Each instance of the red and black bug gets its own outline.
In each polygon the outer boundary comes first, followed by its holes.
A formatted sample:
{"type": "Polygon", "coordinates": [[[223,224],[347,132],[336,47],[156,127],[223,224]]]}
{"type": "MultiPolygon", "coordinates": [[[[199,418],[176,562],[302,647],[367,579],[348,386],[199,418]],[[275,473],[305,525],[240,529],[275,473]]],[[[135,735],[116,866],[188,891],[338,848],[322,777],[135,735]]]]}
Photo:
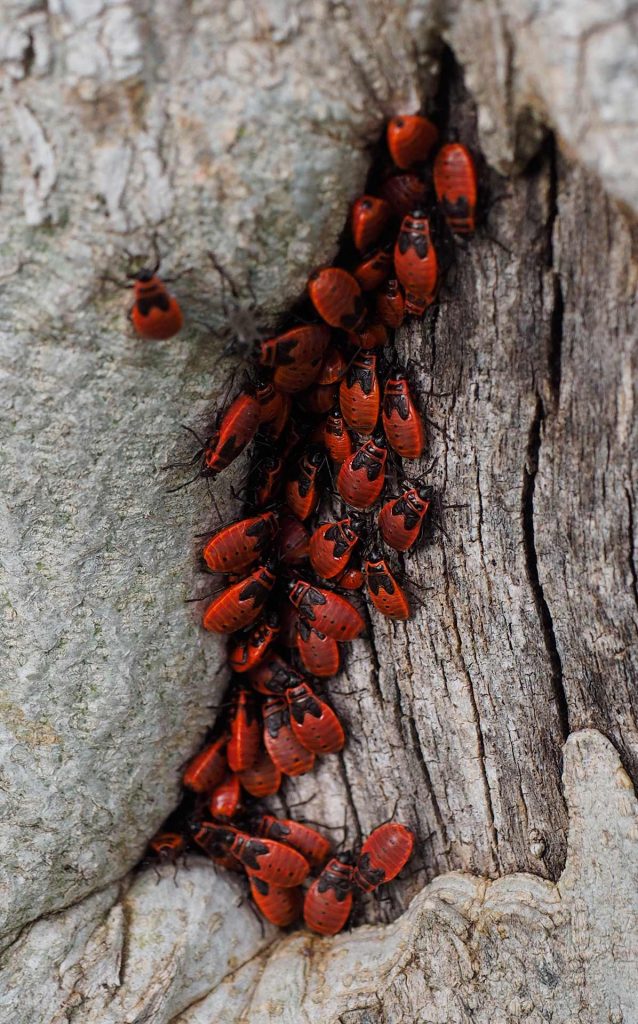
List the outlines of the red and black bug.
{"type": "Polygon", "coordinates": [[[383,325],[392,329],[396,329],[401,326],[404,318],[404,296],[398,281],[395,277],[386,281],[383,287],[376,296],[376,313],[383,325]]]}
{"type": "Polygon", "coordinates": [[[237,521],[219,529],[207,542],[203,550],[203,557],[207,566],[213,573],[236,573],[248,568],[263,556],[272,544],[278,530],[277,518],[271,511],[237,521]]]}
{"type": "Polygon", "coordinates": [[[345,734],[337,715],[329,705],[318,697],[307,683],[303,683],[286,691],[286,698],[289,704],[291,725],[296,739],[314,753],[324,755],[340,751],[345,743],[345,734]]]}
{"type": "Polygon", "coordinates": [[[285,488],[285,497],[286,503],[294,515],[303,522],[315,511],[319,500],[319,492],[317,475],[325,457],[320,448],[309,447],[304,453],[287,482],[285,488]]]}
{"type": "Polygon", "coordinates": [[[238,814],[241,808],[241,786],[239,777],[233,773],[229,773],[215,788],[212,793],[208,804],[209,812],[215,820],[224,821],[230,821],[238,814]]]}
{"type": "Polygon", "coordinates": [[[385,346],[389,340],[388,332],[384,324],[379,321],[373,320],[366,323],[360,331],[356,332],[348,332],[348,336],[349,340],[354,347],[366,351],[385,346]]]}
{"type": "Polygon", "coordinates": [[[255,507],[260,508],[271,504],[278,496],[283,483],[284,469],[284,457],[277,452],[273,451],[262,455],[251,470],[249,477],[249,503],[255,507]]]}
{"type": "Polygon", "coordinates": [[[145,268],[133,275],[134,303],[130,312],[130,318],[137,335],[146,340],[166,340],[176,335],[183,326],[183,315],[178,302],[168,291],[156,273],[159,264],[152,269],[145,268]]]}
{"type": "Polygon", "coordinates": [[[255,762],[259,749],[261,731],[255,694],[242,685],[236,690],[229,716],[228,728],[230,734],[226,752],[229,767],[234,773],[249,769],[255,762]]]}
{"type": "Polygon", "coordinates": [[[363,562],[363,571],[369,596],[376,609],[388,618],[400,620],[407,620],[410,616],[410,609],[408,599],[389,568],[386,560],[382,558],[380,552],[373,548],[363,562]]]}
{"type": "Polygon", "coordinates": [[[476,228],[477,176],[473,159],[469,151],[464,145],[457,143],[443,145],[436,156],[433,173],[435,192],[449,226],[453,232],[464,235],[471,234],[476,228]]]}
{"type": "Polygon", "coordinates": [[[330,413],[327,418],[324,431],[324,443],[329,455],[334,462],[340,464],[352,453],[352,441],[345,424],[344,418],[339,407],[337,405],[330,413]]]}
{"type": "Polygon", "coordinates": [[[331,326],[354,331],[362,322],[365,314],[365,307],[360,286],[353,276],[341,268],[327,267],[317,271],[309,278],[308,287],[310,298],[319,315],[331,326]]]}
{"type": "Polygon", "coordinates": [[[384,435],[378,434],[366,442],[343,463],[337,477],[336,486],[340,495],[346,503],[360,510],[370,508],[378,498],[384,486],[387,455],[387,447],[384,435]]]}
{"type": "Polygon", "coordinates": [[[282,695],[291,686],[303,681],[303,677],[277,653],[271,653],[257,667],[250,671],[248,678],[252,686],[260,693],[267,695],[282,695]]]}
{"type": "Polygon", "coordinates": [[[345,377],[340,384],[339,401],[341,412],[348,426],[358,433],[366,435],[372,432],[378,419],[380,404],[380,390],[377,372],[377,358],[374,353],[362,351],[352,360],[345,377]]]}
{"type": "Polygon", "coordinates": [[[417,164],[425,162],[438,139],[439,132],[437,128],[428,118],[417,115],[395,117],[388,122],[386,133],[388,148],[393,161],[400,168],[406,170],[417,164]]]}
{"type": "Polygon", "coordinates": [[[239,830],[230,826],[203,822],[195,837],[195,841],[204,848],[214,853],[230,853],[243,865],[249,874],[266,881],[284,887],[298,886],[305,879],[309,871],[309,864],[303,856],[292,848],[271,840],[254,838],[239,830]]]}
{"type": "Polygon", "coordinates": [[[312,769],[315,759],[315,754],[298,740],[293,731],[290,720],[290,712],[285,697],[273,696],[266,699],[262,708],[264,724],[264,744],[272,760],[283,774],[294,777],[306,773],[312,769]]]}
{"type": "Polygon", "coordinates": [[[332,579],[340,575],[345,569],[353,551],[359,541],[361,525],[358,519],[354,520],[349,515],[339,520],[322,524],[316,528],[311,537],[309,551],[311,563],[316,573],[325,579],[332,579]]]}
{"type": "Polygon", "coordinates": [[[411,829],[399,823],[388,822],[375,829],[363,844],[354,871],[354,882],[362,891],[371,892],[380,885],[392,880],[400,873],[412,854],[414,847],[414,835],[411,829]]]}
{"type": "Polygon", "coordinates": [[[251,626],[257,619],[276,581],[276,576],[268,565],[260,565],[246,578],[228,587],[209,604],[204,614],[202,622],[205,629],[218,633],[231,633],[251,626]]]}
{"type": "Polygon", "coordinates": [[[186,847],[186,842],[184,836],[179,833],[168,831],[160,831],[149,841],[149,853],[152,854],[155,860],[161,863],[176,863],[181,856],[185,853],[186,847]]]}
{"type": "Polygon", "coordinates": [[[400,220],[404,218],[411,210],[420,206],[426,198],[426,186],[420,177],[411,173],[404,173],[388,177],[383,184],[382,189],[383,196],[391,206],[394,216],[400,220]]]}
{"type": "Polygon", "coordinates": [[[321,868],[331,853],[331,845],[328,839],[306,824],[289,819],[281,819],[268,814],[261,814],[251,821],[251,826],[249,830],[259,837],[268,838],[283,843],[292,847],[302,854],[313,868],[321,868]]]}
{"type": "Polygon", "coordinates": [[[406,372],[400,370],[393,370],[386,382],[384,388],[382,411],[382,423],[387,442],[402,458],[416,459],[422,456],[425,445],[425,431],[422,418],[413,401],[406,372]]]}
{"type": "Polygon", "coordinates": [[[251,896],[260,913],[271,923],[279,927],[285,927],[293,923],[301,915],[303,904],[303,891],[299,886],[287,887],[278,886],[254,875],[249,875],[249,880],[251,896]]]}
{"type": "Polygon", "coordinates": [[[309,545],[309,533],[305,526],[292,514],[283,514],[281,518],[279,538],[279,555],[282,562],[287,565],[297,565],[301,563],[308,557],[309,545]]]}
{"type": "Polygon", "coordinates": [[[384,541],[393,549],[402,552],[410,549],[419,538],[425,518],[432,503],[430,487],[407,485],[400,496],[387,501],[378,513],[378,525],[384,541]]]}
{"type": "Polygon", "coordinates": [[[259,404],[260,410],[260,435],[264,435],[273,440],[277,440],[282,434],[290,415],[292,404],[290,395],[277,389],[272,381],[261,381],[257,383],[255,396],[259,404]]]}
{"type": "Polygon", "coordinates": [[[334,384],[338,382],[344,374],[347,368],[345,356],[339,347],[332,345],[328,350],[324,359],[321,370],[316,382],[319,385],[325,385],[334,384]]]}
{"type": "Polygon", "coordinates": [[[260,408],[256,398],[249,388],[245,388],[233,401],[228,409],[221,417],[219,425],[207,442],[203,450],[201,476],[215,476],[226,468],[246,447],[252,440],[259,426],[260,418],[260,408]]]}
{"type": "Polygon", "coordinates": [[[187,765],[182,778],[183,785],[194,792],[200,794],[210,793],[225,775],[227,768],[226,747],[228,740],[228,735],[224,734],[197,754],[187,765]]]}
{"type": "Polygon", "coordinates": [[[301,616],[307,620],[314,628],[342,642],[353,640],[363,632],[365,625],[363,618],[350,602],[334,592],[315,587],[299,578],[288,583],[288,595],[291,602],[298,610],[301,616]]]}
{"type": "Polygon", "coordinates": [[[316,630],[305,620],[298,616],[297,621],[296,646],[302,663],[305,669],[313,675],[322,678],[329,678],[338,673],[340,665],[340,655],[337,641],[333,638],[316,630]]]}
{"type": "Polygon", "coordinates": [[[229,664],[233,671],[240,673],[248,672],[262,661],[266,655],[274,639],[278,636],[280,629],[277,613],[272,611],[263,622],[258,623],[250,632],[236,636],[229,649],[228,656],[229,664]]]}
{"type": "Polygon", "coordinates": [[[432,240],[429,221],[423,212],[418,209],[404,217],[395,247],[395,267],[398,278],[405,290],[405,313],[421,316],[426,308],[434,301],[438,282],[438,260],[432,240]]]}
{"type": "Polygon", "coordinates": [[[360,251],[367,251],[381,236],[391,216],[391,209],[388,203],[383,199],[369,195],[363,195],[356,200],[352,208],[350,220],[352,235],[355,247],[360,251]]]}
{"type": "Polygon", "coordinates": [[[319,374],[324,357],[330,341],[330,329],[324,325],[316,324],[297,327],[273,338],[260,342],[258,350],[258,361],[262,365],[274,368],[273,381],[276,388],[282,391],[292,393],[304,390],[311,385],[319,374]]]}
{"type": "Polygon", "coordinates": [[[393,263],[392,245],[384,245],[364,254],[352,272],[363,292],[371,291],[381,286],[392,271],[393,263]]]}
{"type": "Polygon", "coordinates": [[[281,771],[274,763],[266,750],[261,748],[255,762],[251,768],[238,774],[242,786],[250,795],[258,798],[273,795],[279,790],[281,783],[281,771]]]}
{"type": "Polygon", "coordinates": [[[311,930],[324,935],[335,935],[343,929],[351,912],[353,899],[352,893],[354,868],[352,854],[345,853],[331,859],[318,877],[306,892],[304,903],[304,921],[311,930]]]}

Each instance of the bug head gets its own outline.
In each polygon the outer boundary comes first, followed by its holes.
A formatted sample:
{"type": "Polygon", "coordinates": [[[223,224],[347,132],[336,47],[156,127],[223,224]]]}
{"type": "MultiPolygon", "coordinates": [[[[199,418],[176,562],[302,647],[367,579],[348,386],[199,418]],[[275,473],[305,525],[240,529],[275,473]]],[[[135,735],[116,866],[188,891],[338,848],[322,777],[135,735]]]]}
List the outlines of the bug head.
{"type": "Polygon", "coordinates": [[[378,431],[372,438],[372,442],[376,448],[385,450],[387,448],[387,444],[385,436],[382,432],[378,431]]]}

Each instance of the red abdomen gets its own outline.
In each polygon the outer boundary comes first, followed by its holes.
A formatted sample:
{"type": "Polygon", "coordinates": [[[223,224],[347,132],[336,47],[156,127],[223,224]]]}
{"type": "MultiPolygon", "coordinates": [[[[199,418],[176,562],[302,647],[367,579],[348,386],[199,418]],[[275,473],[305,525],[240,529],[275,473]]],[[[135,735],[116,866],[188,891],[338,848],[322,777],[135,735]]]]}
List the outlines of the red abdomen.
{"type": "Polygon", "coordinates": [[[236,695],[230,715],[229,728],[230,736],[226,751],[229,766],[234,773],[249,769],[254,764],[259,750],[261,729],[257,709],[255,695],[242,687],[236,695]]]}
{"type": "Polygon", "coordinates": [[[436,194],[450,228],[458,234],[470,234],[475,230],[477,193],[477,179],[475,166],[471,155],[464,145],[456,143],[441,146],[435,161],[433,175],[436,194]]]}
{"type": "Polygon", "coordinates": [[[290,721],[296,738],[308,749],[318,754],[324,755],[337,752],[343,748],[345,741],[345,734],[337,716],[331,708],[314,693],[307,683],[303,683],[285,693],[290,707],[290,721]]]}
{"type": "Polygon", "coordinates": [[[222,779],[227,769],[226,747],[228,739],[227,735],[224,735],[198,753],[188,764],[183,774],[183,785],[194,792],[202,794],[211,792],[222,779]]]}
{"type": "Polygon", "coordinates": [[[353,866],[334,857],[306,892],[304,903],[304,921],[311,930],[324,935],[335,935],[343,929],[351,912],[352,902],[353,866]]]}
{"type": "Polygon", "coordinates": [[[212,572],[227,573],[235,573],[247,568],[265,553],[277,533],[277,519],[271,511],[257,516],[243,519],[220,529],[209,539],[203,550],[203,556],[207,566],[212,572]]]}
{"type": "Polygon", "coordinates": [[[414,833],[407,827],[397,822],[388,822],[374,830],[362,846],[353,878],[357,885],[366,891],[370,891],[396,877],[405,865],[412,854],[414,846],[414,833]]]}
{"type": "Polygon", "coordinates": [[[300,822],[288,819],[281,819],[264,813],[260,818],[256,830],[256,834],[291,846],[303,855],[313,868],[319,868],[324,864],[330,854],[331,844],[327,839],[314,829],[300,822]]]}
{"type": "Polygon", "coordinates": [[[297,851],[273,840],[252,838],[243,833],[237,833],[230,852],[241,862],[249,873],[268,882],[284,887],[290,887],[300,885],[309,874],[309,865],[305,858],[297,851]]]}
{"type": "Polygon", "coordinates": [[[294,606],[298,608],[301,615],[305,618],[318,630],[342,642],[353,640],[363,632],[365,624],[361,615],[346,599],[330,591],[314,587],[298,579],[290,588],[289,597],[294,606]]]}
{"type": "Polygon", "coordinates": [[[209,604],[203,618],[204,629],[219,633],[231,633],[252,625],[260,615],[264,604],[273,588],[276,577],[266,566],[259,566],[255,571],[243,580],[228,587],[209,604]]]}
{"type": "Polygon", "coordinates": [[[372,353],[363,351],[354,359],[340,385],[339,396],[340,408],[347,425],[353,430],[362,434],[369,434],[373,431],[378,418],[380,403],[380,391],[376,369],[376,356],[372,353]]]}
{"type": "Polygon", "coordinates": [[[365,307],[360,286],[354,277],[341,268],[328,267],[315,272],[308,281],[308,291],[312,302],[320,316],[331,326],[354,331],[364,319],[365,307]]]}
{"type": "Polygon", "coordinates": [[[319,678],[329,678],[338,673],[340,665],[340,655],[337,641],[323,633],[318,632],[303,619],[298,617],[296,643],[300,658],[306,671],[319,678]]]}
{"type": "Polygon", "coordinates": [[[264,744],[271,758],[283,774],[293,777],[306,773],[312,769],[315,759],[314,753],[302,745],[294,734],[291,726],[289,710],[285,699],[280,697],[270,697],[264,703],[262,711],[264,723],[264,744]]]}
{"type": "Polygon", "coordinates": [[[299,887],[283,887],[275,885],[253,875],[249,875],[251,895],[258,909],[267,920],[278,927],[286,927],[298,919],[301,914],[303,906],[303,890],[299,887]]]}
{"type": "Polygon", "coordinates": [[[256,761],[251,768],[239,774],[241,785],[250,795],[259,798],[272,795],[279,790],[281,783],[281,771],[274,763],[266,750],[262,749],[258,754],[256,761]]]}
{"type": "Polygon", "coordinates": [[[384,559],[364,561],[364,574],[370,599],[377,610],[387,617],[398,620],[407,620],[410,616],[410,609],[406,595],[390,571],[384,559]]]}
{"type": "Polygon", "coordinates": [[[425,446],[425,432],[423,422],[411,396],[408,382],[405,376],[397,374],[394,378],[390,378],[387,382],[384,391],[382,418],[384,432],[389,445],[403,458],[420,459],[425,446]]]}
{"type": "Polygon", "coordinates": [[[177,334],[183,325],[183,314],[177,301],[169,293],[159,278],[142,270],[134,283],[135,301],[131,311],[131,318],[136,334],[147,340],[166,340],[177,334]]]}

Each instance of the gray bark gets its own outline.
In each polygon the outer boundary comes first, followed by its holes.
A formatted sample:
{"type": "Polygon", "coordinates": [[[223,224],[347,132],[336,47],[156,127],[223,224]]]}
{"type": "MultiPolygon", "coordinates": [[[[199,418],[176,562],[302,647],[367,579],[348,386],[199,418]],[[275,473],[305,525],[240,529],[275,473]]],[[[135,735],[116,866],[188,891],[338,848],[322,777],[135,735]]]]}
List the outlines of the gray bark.
{"type": "MultiPolygon", "coordinates": [[[[443,11],[431,3],[283,4],[55,2],[46,8],[4,0],[0,53],[4,75],[3,223],[2,436],[1,454],[4,692],[2,696],[0,886],[5,941],[0,1002],[12,1021],[370,1021],[540,1020],[548,1004],[557,1020],[630,1021],[636,1013],[626,970],[636,959],[634,801],[613,747],[635,783],[638,773],[636,721],[635,359],[636,318],[633,208],[637,206],[633,11],[629,8],[479,4],[465,0],[443,11]],[[331,692],[352,737],[344,753],[286,789],[286,804],[315,794],[305,813],[332,826],[346,822],[354,840],[393,811],[417,829],[419,872],[392,886],[388,903],[362,902],[356,922],[401,921],[326,942],[259,932],[232,885],[199,862],[178,878],[128,877],[148,839],[179,798],[179,764],[198,746],[224,685],[219,644],[200,632],[196,613],[183,600],[197,589],[195,536],[214,524],[204,486],[166,495],[179,476],[160,467],[192,452],[178,423],[202,427],[233,369],[218,358],[225,325],[219,286],[205,255],[212,248],[241,286],[241,305],[267,327],[300,293],[310,269],[333,256],[349,203],[364,183],[370,147],[393,112],[413,110],[436,89],[441,37],[451,45],[466,74],[469,95],[445,62],[453,129],[486,156],[487,221],[472,242],[461,246],[436,311],[400,334],[397,347],[411,359],[432,428],[427,459],[446,505],[444,528],[405,567],[423,588],[412,621],[394,625],[372,614],[369,638],[353,644],[345,672],[331,692]],[[165,273],[188,271],[174,286],[189,316],[186,332],[168,343],[142,344],[125,329],[125,299],[105,277],[124,277],[132,252],[148,256],[157,232],[165,273]],[[533,979],[527,949],[542,963],[533,979]],[[588,982],[581,963],[597,965],[588,982]]],[[[226,484],[215,492],[222,515],[230,508],[226,484]]]]}

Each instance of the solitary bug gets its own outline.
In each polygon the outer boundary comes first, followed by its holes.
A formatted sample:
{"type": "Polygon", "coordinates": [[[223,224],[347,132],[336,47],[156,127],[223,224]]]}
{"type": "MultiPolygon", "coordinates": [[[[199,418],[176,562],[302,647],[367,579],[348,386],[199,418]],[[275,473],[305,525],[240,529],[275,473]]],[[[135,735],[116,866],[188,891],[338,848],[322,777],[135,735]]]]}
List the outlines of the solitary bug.
{"type": "Polygon", "coordinates": [[[371,291],[381,286],[391,272],[393,263],[392,246],[384,245],[364,254],[359,262],[353,270],[353,275],[359,284],[363,292],[371,291]]]}
{"type": "Polygon", "coordinates": [[[134,303],[130,312],[130,318],[137,335],[146,340],[167,340],[177,334],[183,326],[183,315],[178,302],[168,291],[157,274],[159,262],[152,269],[144,268],[133,275],[134,303]]]}
{"type": "Polygon", "coordinates": [[[320,373],[322,362],[329,344],[331,333],[327,326],[320,324],[298,326],[274,337],[260,342],[258,348],[258,360],[261,365],[274,368],[273,383],[279,390],[290,393],[301,391],[310,386],[320,373]]]}

